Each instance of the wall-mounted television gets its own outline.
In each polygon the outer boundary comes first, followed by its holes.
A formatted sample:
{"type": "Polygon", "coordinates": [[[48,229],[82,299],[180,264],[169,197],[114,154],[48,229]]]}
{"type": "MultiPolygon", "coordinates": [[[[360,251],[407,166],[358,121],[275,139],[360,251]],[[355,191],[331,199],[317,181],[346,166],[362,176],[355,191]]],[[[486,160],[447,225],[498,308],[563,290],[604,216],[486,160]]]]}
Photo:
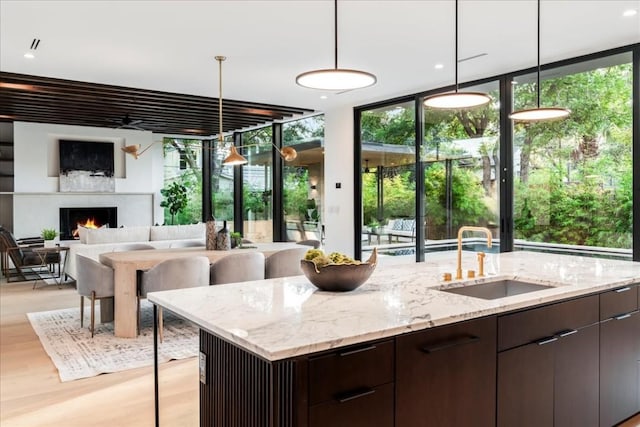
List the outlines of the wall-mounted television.
{"type": "Polygon", "coordinates": [[[60,175],[66,175],[71,171],[86,171],[99,176],[111,177],[114,173],[114,142],[108,142],[84,141],[76,140],[59,140],[59,151],[60,175]]]}

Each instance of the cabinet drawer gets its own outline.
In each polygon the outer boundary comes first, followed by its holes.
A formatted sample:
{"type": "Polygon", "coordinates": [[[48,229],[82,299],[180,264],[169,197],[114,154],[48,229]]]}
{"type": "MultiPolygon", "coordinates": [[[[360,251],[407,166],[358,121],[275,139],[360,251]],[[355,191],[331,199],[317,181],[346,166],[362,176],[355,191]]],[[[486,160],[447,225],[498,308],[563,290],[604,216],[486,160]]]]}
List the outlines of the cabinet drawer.
{"type": "Polygon", "coordinates": [[[638,285],[631,285],[600,294],[600,320],[605,320],[621,314],[629,313],[638,309],[638,285]]]}
{"type": "Polygon", "coordinates": [[[369,389],[364,389],[358,394],[344,395],[341,401],[336,399],[309,407],[309,427],[316,427],[390,427],[394,426],[394,402],[393,397],[394,385],[392,383],[369,389]]]}
{"type": "Polygon", "coordinates": [[[326,355],[310,358],[309,363],[310,405],[333,399],[338,395],[359,389],[370,388],[393,381],[394,363],[394,340],[384,341],[345,348],[326,355]]]}
{"type": "Polygon", "coordinates": [[[504,350],[540,340],[563,332],[581,328],[599,322],[599,295],[593,295],[569,301],[536,308],[499,317],[498,322],[498,351],[504,350]]]}

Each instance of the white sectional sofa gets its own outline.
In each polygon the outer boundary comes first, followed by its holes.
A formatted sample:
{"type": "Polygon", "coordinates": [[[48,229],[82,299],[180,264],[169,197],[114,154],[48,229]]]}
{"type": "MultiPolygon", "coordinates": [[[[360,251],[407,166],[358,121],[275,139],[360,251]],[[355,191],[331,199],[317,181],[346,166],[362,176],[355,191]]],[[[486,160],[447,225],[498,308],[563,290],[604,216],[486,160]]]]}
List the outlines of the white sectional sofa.
{"type": "Polygon", "coordinates": [[[70,248],[65,273],[74,278],[77,276],[76,255],[80,254],[98,260],[100,254],[113,251],[132,243],[145,243],[157,249],[170,248],[173,244],[185,242],[197,242],[205,245],[206,224],[202,223],[187,225],[157,226],[145,226],[114,228],[88,229],[81,228],[79,232],[80,238],[78,243],[72,242],[68,245],[70,248]]]}

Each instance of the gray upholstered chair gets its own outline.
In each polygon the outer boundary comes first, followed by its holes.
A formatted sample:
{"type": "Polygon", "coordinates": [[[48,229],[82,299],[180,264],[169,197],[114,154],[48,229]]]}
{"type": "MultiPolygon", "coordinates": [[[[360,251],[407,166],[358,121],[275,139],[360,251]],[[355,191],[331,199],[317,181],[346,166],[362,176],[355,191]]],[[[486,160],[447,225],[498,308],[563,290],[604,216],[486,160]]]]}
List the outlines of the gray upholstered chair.
{"type": "Polygon", "coordinates": [[[178,241],[176,242],[172,242],[169,247],[172,248],[183,248],[196,247],[200,247],[204,248],[205,246],[205,242],[203,241],[178,241]]]}
{"type": "Polygon", "coordinates": [[[91,297],[91,311],[90,326],[91,336],[94,337],[95,319],[95,299],[114,298],[114,269],[105,265],[88,257],[79,254],[76,256],[77,268],[77,276],[76,281],[77,291],[80,296],[80,317],[81,327],[83,327],[84,315],[84,297],[91,297]]]}
{"type": "Polygon", "coordinates": [[[136,250],[152,250],[156,248],[148,244],[140,243],[128,243],[126,244],[121,244],[115,247],[114,246],[113,252],[135,251],[136,250]]]}
{"type": "Polygon", "coordinates": [[[265,278],[265,258],[263,253],[259,252],[247,252],[243,253],[230,254],[214,262],[210,267],[210,285],[214,285],[255,280],[260,280],[265,278]]]}
{"type": "Polygon", "coordinates": [[[302,275],[303,273],[300,266],[300,260],[304,258],[304,257],[309,247],[302,247],[298,248],[284,249],[276,252],[268,256],[265,261],[265,279],[302,275]]]}
{"type": "Polygon", "coordinates": [[[304,240],[296,242],[297,244],[306,246],[310,246],[316,249],[320,247],[321,243],[319,240],[311,239],[306,239],[308,240],[304,240]]]}
{"type": "MultiPolygon", "coordinates": [[[[146,298],[148,292],[180,289],[203,286],[209,286],[209,259],[204,256],[194,256],[169,259],[161,262],[150,269],[146,271],[142,272],[139,286],[138,299],[138,325],[140,318],[140,298],[146,298]]],[[[163,337],[162,316],[162,308],[158,309],[158,318],[160,338],[162,342],[163,337]]]]}

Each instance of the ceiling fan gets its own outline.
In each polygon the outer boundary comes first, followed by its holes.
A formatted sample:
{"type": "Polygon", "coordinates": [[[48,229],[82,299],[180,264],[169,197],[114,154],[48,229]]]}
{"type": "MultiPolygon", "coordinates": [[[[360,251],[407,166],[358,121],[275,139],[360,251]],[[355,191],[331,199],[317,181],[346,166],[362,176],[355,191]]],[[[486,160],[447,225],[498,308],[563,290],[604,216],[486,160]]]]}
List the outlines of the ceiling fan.
{"type": "Polygon", "coordinates": [[[118,124],[117,129],[125,129],[142,130],[146,130],[141,127],[137,125],[141,124],[144,121],[140,119],[134,120],[133,121],[130,117],[128,113],[126,113],[123,118],[119,119],[106,119],[109,121],[118,124]]]}

